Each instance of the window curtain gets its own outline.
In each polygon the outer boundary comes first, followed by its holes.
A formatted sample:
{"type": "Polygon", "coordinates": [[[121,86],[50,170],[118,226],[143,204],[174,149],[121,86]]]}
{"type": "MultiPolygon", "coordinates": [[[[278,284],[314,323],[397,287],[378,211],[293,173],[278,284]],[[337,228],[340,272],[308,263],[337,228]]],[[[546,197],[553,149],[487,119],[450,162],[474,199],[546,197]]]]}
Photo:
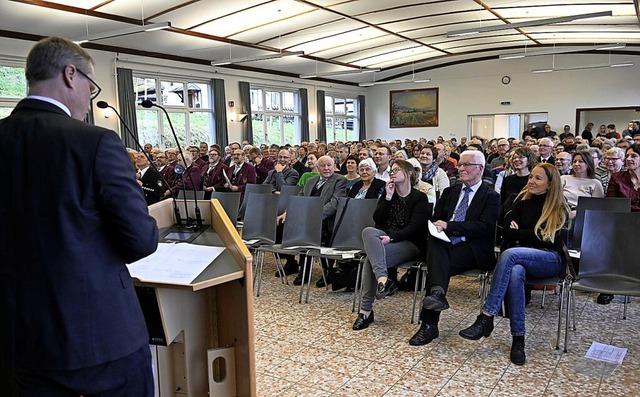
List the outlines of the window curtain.
{"type": "Polygon", "coordinates": [[[243,140],[246,140],[252,144],[253,144],[252,118],[251,111],[251,103],[250,86],[250,82],[239,81],[240,101],[240,114],[246,114],[246,117],[242,121],[243,140]]]}
{"type": "Polygon", "coordinates": [[[325,91],[319,89],[317,92],[317,138],[322,142],[326,142],[326,124],[325,101],[325,91]]]}
{"type": "Polygon", "coordinates": [[[301,122],[300,138],[301,142],[309,141],[309,113],[308,94],[308,90],[305,88],[301,88],[299,91],[300,100],[301,122]]]}
{"type": "Polygon", "coordinates": [[[214,114],[215,136],[215,141],[223,150],[228,144],[228,135],[227,124],[226,105],[225,88],[223,79],[212,79],[213,96],[214,114]]]}
{"type": "Polygon", "coordinates": [[[136,110],[136,93],[133,84],[133,73],[131,69],[121,68],[117,68],[117,78],[118,100],[120,113],[125,125],[123,129],[121,129],[121,138],[127,148],[131,148],[137,150],[143,150],[137,147],[136,141],[139,140],[138,136],[136,110]],[[131,137],[129,133],[125,130],[128,125],[134,137],[131,137]]]}
{"type": "Polygon", "coordinates": [[[366,139],[366,128],[365,105],[365,95],[358,95],[357,99],[358,103],[358,118],[359,140],[362,141],[366,139]]]}

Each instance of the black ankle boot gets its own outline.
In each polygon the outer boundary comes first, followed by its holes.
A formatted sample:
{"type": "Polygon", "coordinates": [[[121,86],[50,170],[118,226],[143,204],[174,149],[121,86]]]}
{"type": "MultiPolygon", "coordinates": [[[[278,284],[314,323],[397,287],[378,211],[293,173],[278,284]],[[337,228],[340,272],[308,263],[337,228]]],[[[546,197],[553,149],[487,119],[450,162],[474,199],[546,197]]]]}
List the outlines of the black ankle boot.
{"type": "Polygon", "coordinates": [[[525,349],[525,336],[513,336],[513,338],[510,355],[510,359],[513,364],[518,365],[524,365],[526,360],[525,349]]]}
{"type": "Polygon", "coordinates": [[[474,323],[469,327],[458,332],[460,336],[466,339],[473,340],[477,340],[484,336],[484,337],[488,337],[492,332],[494,328],[493,321],[493,316],[488,316],[481,312],[477,317],[474,323]]]}

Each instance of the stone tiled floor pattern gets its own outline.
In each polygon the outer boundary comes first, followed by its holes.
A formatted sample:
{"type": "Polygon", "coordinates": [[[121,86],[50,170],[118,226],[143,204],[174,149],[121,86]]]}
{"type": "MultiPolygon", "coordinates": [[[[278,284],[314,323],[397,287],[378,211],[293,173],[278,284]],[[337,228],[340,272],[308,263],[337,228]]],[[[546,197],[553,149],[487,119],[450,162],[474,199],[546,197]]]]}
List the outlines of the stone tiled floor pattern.
{"type": "MultiPolygon", "coordinates": [[[[299,287],[281,284],[273,275],[275,270],[272,258],[267,258],[260,297],[255,298],[256,357],[258,396],[383,396],[387,397],[420,396],[640,396],[640,309],[638,299],[631,299],[626,320],[622,320],[622,304],[616,300],[608,306],[597,305],[593,294],[577,294],[577,331],[570,333],[568,354],[552,348],[557,322],[557,304],[559,296],[548,292],[545,308],[540,307],[542,291],[534,291],[532,302],[527,308],[527,364],[521,367],[511,364],[508,357],[511,341],[508,320],[497,317],[496,327],[491,337],[476,341],[468,341],[458,337],[458,331],[473,322],[479,310],[478,282],[470,278],[458,277],[453,279],[448,296],[451,308],[442,314],[440,326],[440,337],[424,347],[412,347],[407,342],[419,326],[409,323],[413,293],[402,292],[375,303],[375,321],[367,330],[356,332],[350,328],[356,316],[351,311],[352,293],[334,292],[312,287],[309,304],[298,304],[299,287]],[[607,375],[604,365],[583,357],[593,340],[629,349],[623,364],[607,375]]],[[[316,269],[313,280],[320,278],[316,269]]]]}

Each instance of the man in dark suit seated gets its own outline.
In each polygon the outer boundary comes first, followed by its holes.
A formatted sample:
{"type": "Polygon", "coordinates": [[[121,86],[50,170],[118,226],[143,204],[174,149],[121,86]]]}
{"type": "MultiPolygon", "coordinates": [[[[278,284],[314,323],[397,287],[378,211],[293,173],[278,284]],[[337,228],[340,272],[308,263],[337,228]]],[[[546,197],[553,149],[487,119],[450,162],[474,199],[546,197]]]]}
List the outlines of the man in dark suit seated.
{"type": "MultiPolygon", "coordinates": [[[[324,203],[322,219],[323,219],[323,244],[326,244],[330,238],[329,234],[333,227],[333,223],[337,210],[339,198],[346,196],[346,179],[341,175],[335,172],[335,168],[334,160],[329,156],[320,156],[317,162],[317,167],[320,175],[312,177],[308,179],[299,195],[302,196],[315,196],[322,197],[324,203]]],[[[293,274],[299,270],[299,265],[292,261],[292,256],[282,256],[288,260],[284,270],[288,274],[293,274]]],[[[277,224],[286,222],[286,211],[277,218],[277,224]]],[[[302,281],[302,272],[300,272],[294,281],[294,285],[301,285],[302,281]]],[[[301,254],[300,263],[304,263],[304,256],[301,254]]],[[[311,275],[307,272],[310,278],[311,275]]]]}
{"type": "Polygon", "coordinates": [[[232,152],[232,160],[231,165],[226,171],[227,178],[229,182],[225,183],[224,187],[218,190],[224,191],[241,192],[241,204],[243,200],[245,189],[247,184],[256,184],[256,172],[254,167],[245,161],[245,154],[239,147],[232,152]]]}
{"type": "Polygon", "coordinates": [[[494,251],[496,222],[499,214],[500,198],[499,194],[482,182],[482,175],[485,167],[484,156],[479,151],[466,151],[461,154],[461,158],[458,164],[460,184],[445,189],[441,197],[437,202],[432,219],[437,230],[445,233],[452,242],[446,242],[431,235],[427,252],[427,264],[429,272],[429,294],[424,299],[420,316],[422,323],[417,333],[411,338],[409,343],[415,346],[427,344],[439,336],[438,324],[441,311],[449,307],[446,297],[450,277],[460,274],[471,269],[491,270],[495,265],[495,256],[494,251]]]}
{"type": "Polygon", "coordinates": [[[223,174],[226,173],[228,168],[221,160],[221,151],[216,147],[212,147],[209,151],[207,156],[208,162],[208,167],[201,169],[201,177],[203,185],[203,189],[205,192],[204,200],[210,200],[212,192],[220,189],[225,185],[226,181],[223,174]]]}
{"type": "Polygon", "coordinates": [[[25,74],[28,82],[28,97],[19,102],[9,117],[0,121],[0,156],[12,166],[5,170],[0,190],[0,394],[5,396],[15,393],[21,396],[126,396],[149,397],[154,396],[154,384],[146,324],[126,265],[155,252],[158,241],[158,231],[155,220],[149,216],[146,203],[122,141],[114,131],[94,126],[83,121],[100,89],[95,82],[94,62],[89,53],[66,38],[50,37],[37,42],[27,57],[25,74]],[[48,156],[23,156],[29,149],[48,156]]]}
{"type": "Polygon", "coordinates": [[[168,188],[163,181],[161,174],[152,167],[147,157],[144,153],[138,153],[135,155],[136,165],[138,169],[137,178],[136,177],[138,183],[142,189],[147,205],[151,205],[160,201],[163,197],[165,192],[168,188]]]}
{"type": "Polygon", "coordinates": [[[280,192],[283,185],[288,185],[295,186],[300,178],[298,172],[290,167],[291,152],[285,148],[278,152],[276,167],[270,171],[262,184],[273,186],[273,192],[280,192]]]}

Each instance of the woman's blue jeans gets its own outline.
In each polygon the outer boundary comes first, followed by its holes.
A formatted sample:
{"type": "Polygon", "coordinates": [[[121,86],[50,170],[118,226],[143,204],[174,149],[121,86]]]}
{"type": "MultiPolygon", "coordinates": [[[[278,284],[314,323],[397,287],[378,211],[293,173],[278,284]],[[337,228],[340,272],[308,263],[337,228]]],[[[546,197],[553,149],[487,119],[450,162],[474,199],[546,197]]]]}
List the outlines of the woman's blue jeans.
{"type": "Polygon", "coordinates": [[[559,274],[562,264],[560,256],[557,252],[548,250],[522,247],[506,249],[500,256],[493,274],[491,288],[482,310],[496,317],[507,295],[506,304],[510,318],[511,334],[515,336],[525,336],[525,282],[527,276],[535,278],[548,278],[559,274]]]}

